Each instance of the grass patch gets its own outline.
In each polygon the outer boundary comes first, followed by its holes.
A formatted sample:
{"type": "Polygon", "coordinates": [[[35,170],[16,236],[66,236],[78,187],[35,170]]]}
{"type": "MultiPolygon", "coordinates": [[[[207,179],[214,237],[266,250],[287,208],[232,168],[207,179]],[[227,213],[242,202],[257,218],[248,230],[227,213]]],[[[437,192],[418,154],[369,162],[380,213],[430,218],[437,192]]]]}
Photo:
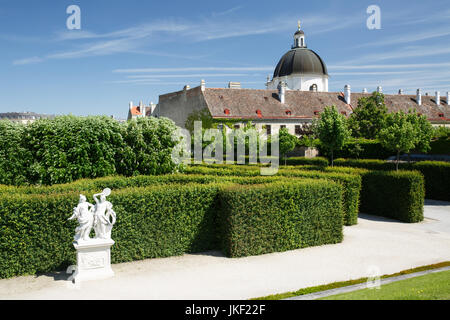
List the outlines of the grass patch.
{"type": "MultiPolygon", "coordinates": [[[[362,283],[366,282],[368,279],[366,276],[365,278],[331,283],[330,284],[322,285],[311,287],[303,288],[296,291],[270,295],[264,297],[254,298],[250,300],[279,300],[293,297],[302,295],[309,294],[332,289],[339,288],[362,283]]],[[[423,266],[401,271],[397,273],[386,275],[384,275],[380,278],[387,278],[424,271],[436,269],[444,267],[450,266],[450,261],[446,261],[441,263],[423,266]]]]}
{"type": "Polygon", "coordinates": [[[352,292],[339,294],[322,298],[318,300],[450,300],[450,271],[441,271],[443,272],[433,273],[409,279],[402,280],[388,284],[382,285],[380,289],[363,289],[352,292]]]}

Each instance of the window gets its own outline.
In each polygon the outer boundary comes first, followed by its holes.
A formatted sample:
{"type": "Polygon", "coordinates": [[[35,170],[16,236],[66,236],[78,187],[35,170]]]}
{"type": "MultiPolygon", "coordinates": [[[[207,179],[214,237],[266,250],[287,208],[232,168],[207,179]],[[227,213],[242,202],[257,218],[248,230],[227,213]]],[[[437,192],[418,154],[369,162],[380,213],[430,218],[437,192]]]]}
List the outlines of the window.
{"type": "Polygon", "coordinates": [[[319,115],[319,111],[317,110],[315,110],[314,113],[314,115],[319,115]]]}
{"type": "Polygon", "coordinates": [[[341,114],[345,116],[347,115],[347,112],[345,111],[341,111],[341,114]]]}
{"type": "Polygon", "coordinates": [[[235,129],[239,129],[240,127],[240,125],[239,124],[235,124],[234,127],[235,129]]]}
{"type": "Polygon", "coordinates": [[[300,125],[295,125],[295,134],[297,135],[301,135],[302,133],[302,129],[300,125]]]}
{"type": "Polygon", "coordinates": [[[286,128],[286,125],[280,125],[280,129],[286,128]]]}
{"type": "Polygon", "coordinates": [[[266,132],[269,136],[271,133],[271,125],[266,125],[266,132]]]}
{"type": "Polygon", "coordinates": [[[262,117],[261,109],[260,111],[259,109],[255,111],[257,112],[256,113],[258,117],[262,117]]]}
{"type": "Polygon", "coordinates": [[[230,114],[230,110],[228,109],[224,109],[224,114],[229,115],[230,114]]]}
{"type": "Polygon", "coordinates": [[[442,118],[444,117],[444,114],[443,113],[439,113],[439,117],[442,118]]]}
{"type": "Polygon", "coordinates": [[[309,91],[317,92],[318,87],[316,86],[318,85],[314,84],[310,86],[309,91]]]}

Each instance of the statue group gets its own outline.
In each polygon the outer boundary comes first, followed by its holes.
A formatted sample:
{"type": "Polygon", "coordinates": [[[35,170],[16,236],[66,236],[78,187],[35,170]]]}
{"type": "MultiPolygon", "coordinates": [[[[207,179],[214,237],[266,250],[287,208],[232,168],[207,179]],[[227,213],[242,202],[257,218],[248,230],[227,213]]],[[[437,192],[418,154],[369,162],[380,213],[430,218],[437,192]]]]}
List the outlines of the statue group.
{"type": "Polygon", "coordinates": [[[84,195],[80,195],[78,206],[73,209],[73,214],[68,220],[78,219],[79,225],[75,230],[74,240],[78,242],[91,240],[90,235],[92,228],[95,230],[95,239],[111,239],[111,230],[116,221],[116,214],[113,210],[110,202],[106,200],[106,197],[110,195],[111,191],[109,188],[105,188],[102,193],[92,195],[95,201],[95,205],[89,203],[84,195]]]}

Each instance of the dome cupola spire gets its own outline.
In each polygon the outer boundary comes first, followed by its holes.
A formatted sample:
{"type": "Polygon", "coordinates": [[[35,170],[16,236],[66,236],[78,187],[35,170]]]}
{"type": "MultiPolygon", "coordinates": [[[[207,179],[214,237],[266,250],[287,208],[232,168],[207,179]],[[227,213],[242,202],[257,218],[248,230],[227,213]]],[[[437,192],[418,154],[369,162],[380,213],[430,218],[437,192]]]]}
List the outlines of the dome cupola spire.
{"type": "Polygon", "coordinates": [[[301,24],[299,19],[298,21],[298,30],[295,32],[294,37],[294,44],[292,48],[306,48],[305,35],[303,31],[301,29],[301,24]]]}

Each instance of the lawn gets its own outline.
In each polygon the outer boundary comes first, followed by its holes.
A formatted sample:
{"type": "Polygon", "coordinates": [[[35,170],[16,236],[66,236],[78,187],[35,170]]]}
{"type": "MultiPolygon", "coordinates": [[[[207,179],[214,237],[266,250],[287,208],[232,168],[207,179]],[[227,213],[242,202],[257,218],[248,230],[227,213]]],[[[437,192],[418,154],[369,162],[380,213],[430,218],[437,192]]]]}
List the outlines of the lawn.
{"type": "Polygon", "coordinates": [[[433,273],[426,275],[382,285],[380,289],[364,289],[348,293],[340,294],[322,298],[320,300],[450,300],[450,271],[442,271],[444,272],[433,273]]]}

